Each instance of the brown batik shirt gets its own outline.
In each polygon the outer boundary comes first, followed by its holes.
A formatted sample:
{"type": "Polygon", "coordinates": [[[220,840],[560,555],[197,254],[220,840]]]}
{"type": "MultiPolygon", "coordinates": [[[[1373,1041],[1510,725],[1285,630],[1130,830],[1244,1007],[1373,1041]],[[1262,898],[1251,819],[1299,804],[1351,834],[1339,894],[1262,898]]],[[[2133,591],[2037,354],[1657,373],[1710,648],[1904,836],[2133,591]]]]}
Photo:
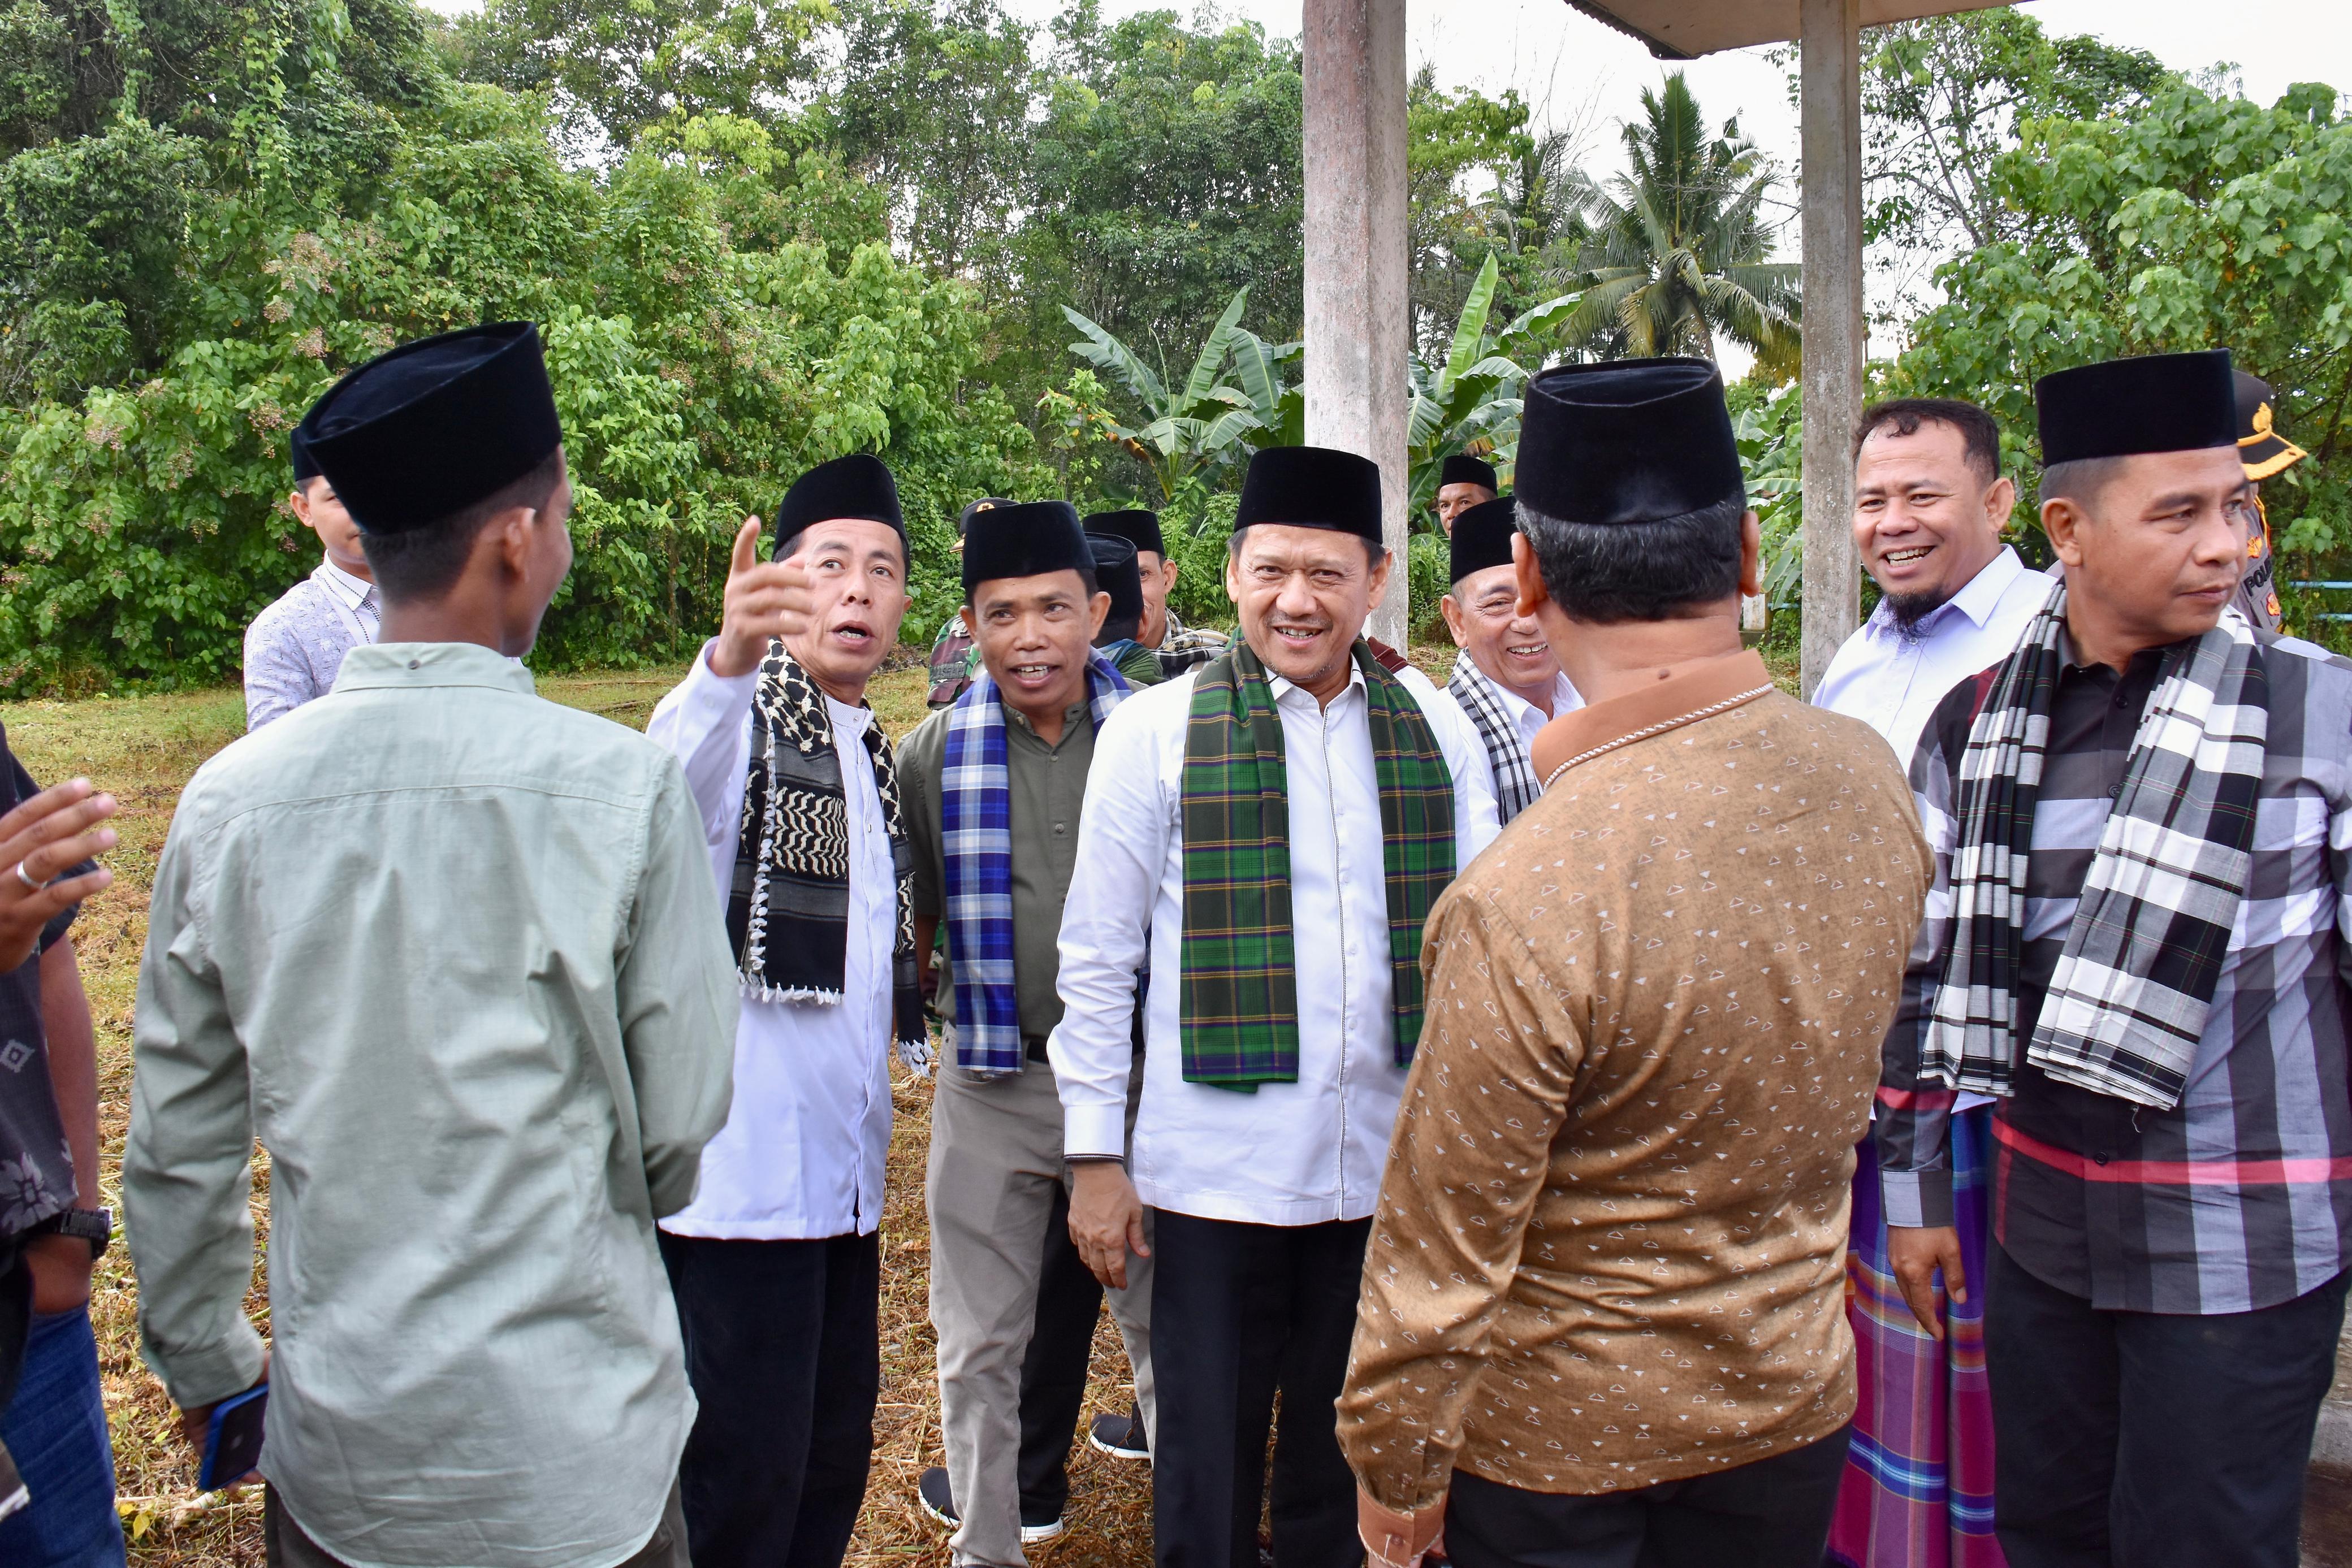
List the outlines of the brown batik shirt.
{"type": "Polygon", "coordinates": [[[1428,1015],[1397,1123],[1370,1242],[1338,1435],[1375,1515],[1425,1543],[1455,1468],[1531,1491],[1594,1494],[1709,1473],[1790,1450],[1837,1432],[1854,1410],[1853,1348],[1842,1307],[1849,1186],[1931,865],[1901,767],[1868,727],[1780,695],[1754,653],[1741,653],[1554,720],[1534,747],[1546,790],[1459,878],[1433,911],[1424,943],[1428,1015]]]}

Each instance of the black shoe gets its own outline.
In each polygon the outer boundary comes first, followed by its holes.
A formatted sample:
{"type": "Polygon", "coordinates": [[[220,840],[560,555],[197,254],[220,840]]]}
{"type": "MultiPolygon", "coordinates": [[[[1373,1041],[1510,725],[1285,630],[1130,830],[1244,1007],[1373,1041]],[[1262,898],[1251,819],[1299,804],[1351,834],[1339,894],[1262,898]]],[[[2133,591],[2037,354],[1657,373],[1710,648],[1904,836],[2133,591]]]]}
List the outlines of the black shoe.
{"type": "Polygon", "coordinates": [[[1138,1413],[1121,1414],[1106,1413],[1096,1416],[1089,1425],[1088,1441],[1097,1450],[1118,1458],[1148,1461],[1150,1457],[1147,1427],[1138,1413]]]}
{"type": "MultiPolygon", "coordinates": [[[[918,1500],[925,1514],[951,1530],[959,1527],[961,1520],[953,1501],[949,1474],[943,1467],[929,1467],[919,1479],[918,1500]]],[[[1053,1541],[1064,1532],[1065,1523],[1059,1517],[1036,1522],[1024,1518],[1020,1534],[1024,1546],[1053,1541]]]]}

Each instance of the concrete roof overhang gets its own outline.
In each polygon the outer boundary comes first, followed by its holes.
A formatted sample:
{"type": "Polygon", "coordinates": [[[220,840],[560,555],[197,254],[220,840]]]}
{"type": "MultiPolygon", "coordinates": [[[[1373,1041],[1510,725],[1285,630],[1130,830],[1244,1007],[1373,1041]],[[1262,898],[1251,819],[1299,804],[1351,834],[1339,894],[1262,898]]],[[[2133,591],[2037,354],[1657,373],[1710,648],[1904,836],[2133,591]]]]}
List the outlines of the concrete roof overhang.
{"type": "MultiPolygon", "coordinates": [[[[1795,40],[1801,37],[1800,0],[1567,0],[1571,6],[1638,39],[1661,59],[1685,59],[1722,50],[1795,40]]],[[[1864,26],[2008,5],[2014,0],[1861,0],[1861,22],[1864,26]]]]}

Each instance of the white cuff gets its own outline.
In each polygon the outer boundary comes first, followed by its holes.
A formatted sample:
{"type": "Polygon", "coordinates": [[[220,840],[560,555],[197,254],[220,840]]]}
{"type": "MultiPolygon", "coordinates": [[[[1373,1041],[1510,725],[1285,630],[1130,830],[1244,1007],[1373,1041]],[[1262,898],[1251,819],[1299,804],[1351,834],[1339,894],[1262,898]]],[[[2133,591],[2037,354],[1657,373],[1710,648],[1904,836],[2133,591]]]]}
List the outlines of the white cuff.
{"type": "Polygon", "coordinates": [[[1065,1106],[1065,1155],[1107,1155],[1124,1158],[1126,1151],[1126,1106],[1122,1104],[1065,1106]]]}

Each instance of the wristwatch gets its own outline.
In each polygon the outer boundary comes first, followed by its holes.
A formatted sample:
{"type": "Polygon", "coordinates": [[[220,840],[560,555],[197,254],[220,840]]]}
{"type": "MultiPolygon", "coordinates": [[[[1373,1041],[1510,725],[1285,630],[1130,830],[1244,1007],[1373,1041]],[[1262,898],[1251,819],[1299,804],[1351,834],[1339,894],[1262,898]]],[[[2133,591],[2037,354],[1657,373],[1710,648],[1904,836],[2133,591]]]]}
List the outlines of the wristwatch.
{"type": "Polygon", "coordinates": [[[113,1220],[110,1209],[100,1208],[69,1208],[31,1227],[31,1234],[57,1234],[82,1239],[90,1245],[93,1262],[104,1255],[110,1246],[113,1220]]]}

